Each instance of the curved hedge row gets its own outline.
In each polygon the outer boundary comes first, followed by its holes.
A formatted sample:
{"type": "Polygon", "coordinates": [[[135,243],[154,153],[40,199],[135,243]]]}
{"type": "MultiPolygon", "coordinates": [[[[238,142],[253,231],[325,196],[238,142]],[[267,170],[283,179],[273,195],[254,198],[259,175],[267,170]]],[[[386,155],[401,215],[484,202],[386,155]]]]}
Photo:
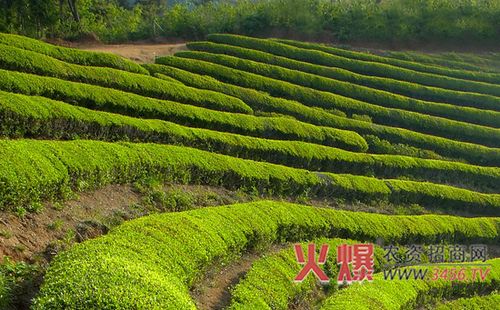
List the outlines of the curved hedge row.
{"type": "Polygon", "coordinates": [[[231,157],[185,147],[149,144],[114,143],[80,140],[66,142],[58,141],[23,140],[2,140],[0,144],[0,210],[14,206],[29,206],[34,202],[56,198],[63,198],[73,190],[94,189],[108,184],[127,183],[137,180],[144,176],[157,177],[162,181],[217,186],[222,186],[231,190],[248,190],[268,195],[295,197],[309,197],[321,199],[333,199],[340,198],[348,201],[377,202],[389,202],[397,204],[416,204],[449,212],[459,212],[464,210],[470,214],[500,214],[500,194],[485,194],[439,184],[389,179],[381,180],[370,177],[316,172],[231,157]]]}
{"type": "Polygon", "coordinates": [[[436,66],[415,62],[387,57],[351,50],[338,48],[331,46],[320,44],[309,43],[303,44],[300,42],[288,40],[277,40],[282,43],[283,43],[326,52],[326,53],[351,59],[384,64],[402,68],[408,69],[425,73],[429,73],[462,79],[496,84],[500,83],[500,74],[481,71],[477,71],[459,70],[436,66]]]}
{"type": "Polygon", "coordinates": [[[114,54],[101,52],[85,51],[78,49],[63,47],[50,44],[27,37],[11,34],[0,33],[0,44],[7,45],[43,54],[71,63],[89,66],[108,67],[136,73],[149,74],[140,65],[132,61],[114,54]]]}
{"type": "Polygon", "coordinates": [[[417,84],[412,81],[401,81],[388,78],[359,74],[334,66],[309,63],[308,58],[303,56],[304,52],[308,56],[311,52],[315,57],[327,56],[327,55],[299,48],[274,41],[249,37],[217,34],[208,36],[208,40],[215,42],[238,46],[271,54],[283,57],[278,57],[268,58],[268,61],[277,61],[274,64],[323,76],[351,83],[384,90],[389,92],[425,100],[449,103],[458,105],[467,106],[500,111],[500,99],[494,96],[460,91],[456,91],[417,84]]]}
{"type": "Polygon", "coordinates": [[[306,207],[287,203],[267,202],[252,203],[149,216],[128,222],[116,228],[108,235],[76,245],[72,249],[57,256],[48,271],[38,297],[34,301],[33,309],[143,309],[196,309],[189,295],[189,288],[200,275],[212,264],[228,261],[229,257],[252,248],[257,248],[274,243],[303,240],[319,237],[350,236],[364,240],[374,240],[382,236],[386,241],[397,240],[402,242],[406,240],[433,241],[444,239],[458,241],[464,238],[492,241],[498,240],[498,219],[469,219],[445,216],[389,216],[306,207]]]}
{"type": "Polygon", "coordinates": [[[5,309],[9,306],[10,300],[10,290],[8,281],[4,274],[0,271],[0,309],[5,309]]]}
{"type": "Polygon", "coordinates": [[[320,67],[317,66],[254,50],[223,44],[219,44],[208,42],[188,43],[188,47],[193,50],[229,55],[243,59],[237,62],[230,58],[217,59],[217,63],[245,71],[254,73],[316,89],[330,92],[383,107],[394,108],[447,118],[455,120],[493,127],[500,127],[500,112],[491,111],[440,103],[428,102],[399,95],[389,92],[328,78],[314,74],[313,70],[307,70],[308,67],[320,67]],[[301,69],[306,66],[306,70],[301,69]]]}
{"type": "Polygon", "coordinates": [[[494,68],[498,64],[493,63],[489,63],[485,60],[478,63],[471,63],[460,60],[445,58],[435,57],[439,55],[428,54],[412,51],[406,51],[402,52],[396,51],[390,51],[384,50],[383,55],[385,56],[408,61],[424,63],[432,65],[442,66],[454,69],[461,69],[475,71],[479,71],[496,73],[500,73],[500,68],[494,68]]]}
{"type": "Polygon", "coordinates": [[[188,87],[177,83],[172,83],[153,77],[110,68],[84,66],[66,63],[57,59],[34,52],[4,45],[0,50],[0,67],[9,70],[15,70],[42,75],[51,76],[74,81],[100,85],[107,87],[115,88],[145,96],[177,101],[190,104],[209,108],[219,110],[250,114],[253,112],[251,108],[239,99],[215,92],[188,87]]]}
{"type": "Polygon", "coordinates": [[[455,78],[429,73],[425,73],[384,64],[367,61],[358,60],[336,55],[323,51],[317,50],[317,44],[287,40],[275,40],[278,42],[297,47],[304,51],[298,56],[309,62],[330,66],[336,66],[362,74],[386,77],[431,86],[460,91],[464,91],[488,94],[496,96],[500,96],[500,85],[483,82],[474,81],[455,78]]]}
{"type": "MultiPolygon", "coordinates": [[[[295,304],[295,302],[305,302],[312,297],[312,293],[317,285],[317,281],[315,277],[310,274],[302,283],[296,283],[291,280],[299,273],[301,267],[297,263],[294,251],[292,245],[274,254],[267,255],[255,261],[242,280],[235,286],[231,292],[231,303],[228,309],[262,309],[285,310],[289,309],[290,304],[295,304]]],[[[310,241],[318,246],[325,244],[329,245],[329,250],[325,266],[327,274],[333,282],[337,274],[336,253],[337,246],[344,244],[354,244],[360,242],[347,239],[327,239],[324,238],[310,241]]],[[[375,271],[380,271],[379,267],[386,262],[382,248],[375,245],[374,258],[374,263],[375,271]]],[[[307,250],[307,243],[303,243],[302,248],[307,250]]]]}
{"type": "MultiPolygon", "coordinates": [[[[409,280],[384,280],[383,275],[379,274],[374,276],[374,281],[370,283],[355,284],[345,289],[338,291],[326,300],[320,309],[343,309],[350,308],[371,310],[369,309],[413,309],[423,305],[434,300],[459,295],[468,295],[476,291],[485,290],[494,290],[500,288],[500,259],[493,259],[485,262],[492,265],[491,270],[485,281],[450,281],[442,280],[432,281],[428,279],[424,281],[411,279],[409,280]]],[[[435,266],[422,267],[431,270],[440,264],[433,265],[435,266]]],[[[471,273],[469,269],[467,273],[469,277],[471,273]]]]}
{"type": "Polygon", "coordinates": [[[493,293],[489,295],[481,296],[477,296],[469,298],[462,298],[455,300],[438,304],[436,305],[434,309],[439,310],[447,310],[464,309],[485,310],[489,310],[497,308],[500,303],[500,295],[497,291],[497,293],[493,293]]]}
{"type": "MultiPolygon", "coordinates": [[[[500,113],[498,112],[431,102],[410,98],[384,91],[328,78],[309,72],[315,70],[302,70],[303,67],[316,67],[313,65],[258,51],[230,45],[207,42],[195,42],[186,44],[192,50],[201,51],[232,56],[240,58],[238,62],[231,58],[220,58],[216,60],[217,63],[241,70],[258,74],[315,89],[325,91],[377,105],[382,107],[399,109],[437,116],[459,121],[500,128],[500,113]]],[[[369,113],[378,111],[369,106],[366,110],[369,113]]]]}
{"type": "MultiPolygon", "coordinates": [[[[498,149],[481,146],[414,132],[401,128],[390,127],[337,116],[318,109],[303,109],[301,105],[285,105],[279,106],[275,103],[276,111],[293,116],[312,123],[355,131],[362,135],[374,135],[393,143],[402,143],[425,149],[431,150],[443,156],[453,158],[462,158],[474,164],[498,165],[500,161],[500,153],[498,149]]],[[[232,83],[251,88],[263,89],[273,86],[284,91],[289,90],[293,92],[297,89],[307,89],[299,86],[292,86],[291,84],[215,64],[193,59],[174,57],[161,57],[156,60],[160,63],[200,74],[211,75],[225,82],[232,83]]]]}
{"type": "Polygon", "coordinates": [[[348,149],[360,151],[367,151],[367,142],[355,132],[326,127],[321,127],[287,118],[269,117],[262,117],[211,110],[170,101],[159,100],[92,85],[65,81],[53,78],[9,71],[0,70],[0,89],[31,95],[40,95],[64,101],[75,105],[138,117],[162,119],[193,127],[202,127],[215,130],[265,138],[307,141],[327,145],[345,145],[348,149]]]}
{"type": "MultiPolygon", "coordinates": [[[[375,123],[389,126],[400,127],[427,134],[494,147],[500,147],[500,129],[471,124],[409,111],[393,108],[382,107],[335,94],[329,91],[337,88],[332,85],[324,87],[330,80],[317,76],[283,68],[224,55],[190,51],[177,53],[180,57],[196,59],[229,67],[238,70],[240,74],[252,74],[272,78],[272,83],[258,85],[249,81],[259,90],[267,92],[271,95],[299,101],[309,106],[327,109],[338,109],[350,115],[354,114],[369,115],[375,123]]],[[[486,117],[488,124],[494,124],[498,127],[500,120],[496,112],[486,112],[491,114],[486,117]]]]}
{"type": "MultiPolygon", "coordinates": [[[[309,88],[322,100],[314,105],[310,99],[311,95],[296,94],[292,95],[283,93],[272,87],[265,91],[291,99],[298,95],[305,104],[330,109],[334,108],[350,114],[368,114],[375,122],[387,125],[393,125],[419,131],[425,131],[432,134],[450,137],[449,135],[458,131],[463,133],[452,137],[456,139],[469,139],[473,142],[475,135],[481,135],[481,139],[493,135],[500,136],[500,133],[493,132],[500,126],[500,112],[452,106],[452,105],[421,102],[414,102],[396,103],[390,98],[398,95],[380,96],[375,90],[338,81],[311,74],[267,64],[220,54],[210,54],[214,52],[219,52],[218,47],[206,46],[201,43],[193,43],[188,46],[198,50],[205,50],[209,52],[178,54],[182,56],[187,54],[187,58],[193,58],[226,66],[235,69],[268,77],[280,81],[288,82],[292,84],[309,88]],[[386,102],[381,104],[372,104],[365,101],[372,97],[385,97],[379,102],[386,102]],[[358,92],[356,88],[364,88],[362,98],[353,99],[358,92]],[[492,129],[484,126],[497,127],[492,129]],[[465,122],[477,123],[471,125],[465,122]],[[431,114],[438,114],[439,118],[431,114]],[[484,131],[494,131],[488,133],[484,131]]],[[[306,93],[304,88],[301,93],[306,93]]]]}
{"type": "MultiPolygon", "coordinates": [[[[118,140],[178,144],[233,156],[275,163],[298,168],[328,172],[345,173],[390,178],[408,177],[414,180],[430,181],[495,192],[500,192],[500,168],[473,166],[461,163],[421,159],[394,155],[375,155],[350,152],[308,143],[293,141],[281,141],[243,136],[204,129],[186,127],[165,121],[137,119],[125,116],[95,111],[40,97],[31,97],[0,92],[0,135],[17,138],[22,137],[30,137],[50,139],[71,139],[75,138],[114,141],[118,140]]],[[[347,148],[358,148],[350,136],[338,137],[337,144],[347,148]]]]}

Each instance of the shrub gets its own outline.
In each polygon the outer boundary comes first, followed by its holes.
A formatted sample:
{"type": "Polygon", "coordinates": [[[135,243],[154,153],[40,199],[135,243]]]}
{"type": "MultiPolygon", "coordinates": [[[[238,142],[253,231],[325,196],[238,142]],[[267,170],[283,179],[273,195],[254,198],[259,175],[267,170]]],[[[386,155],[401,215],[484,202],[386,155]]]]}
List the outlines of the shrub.
{"type": "MultiPolygon", "coordinates": [[[[459,281],[452,281],[442,280],[432,281],[427,278],[425,281],[412,279],[408,280],[385,280],[382,274],[374,275],[374,281],[370,283],[363,283],[363,285],[355,284],[334,294],[326,300],[320,309],[343,309],[347,306],[359,309],[370,309],[374,307],[381,309],[404,308],[417,308],[434,300],[440,300],[447,297],[454,297],[472,294],[473,292],[477,292],[498,287],[500,276],[498,269],[500,266],[500,259],[493,259],[486,262],[491,264],[491,271],[484,282],[479,280],[459,281]]],[[[429,270],[429,275],[433,268],[438,267],[439,264],[421,268],[429,270]]],[[[467,276],[471,277],[470,268],[467,272],[467,276]]]]}
{"type": "MultiPolygon", "coordinates": [[[[254,50],[223,44],[208,42],[187,43],[191,50],[227,55],[201,59],[249,72],[254,73],[315,89],[345,96],[348,103],[347,108],[356,109],[355,102],[348,99],[351,98],[382,107],[399,109],[447,118],[453,120],[473,123],[486,126],[499,127],[500,113],[492,111],[446,104],[430,102],[409,98],[389,92],[358,85],[325,77],[314,73],[319,66],[296,61],[254,50]]],[[[372,113],[380,112],[381,108],[365,105],[363,109],[372,113]]]]}
{"type": "MultiPolygon", "coordinates": [[[[500,154],[496,149],[483,147],[479,145],[471,144],[419,133],[408,130],[364,122],[337,116],[330,113],[314,113],[312,109],[306,110],[297,105],[291,105],[288,109],[280,107],[282,113],[288,114],[312,123],[355,131],[362,135],[373,135],[393,143],[401,143],[433,151],[442,156],[453,158],[460,158],[476,164],[496,165],[500,160],[500,154]]],[[[302,91],[303,87],[293,85],[283,82],[219,65],[198,60],[176,57],[162,57],[157,59],[159,63],[201,74],[211,75],[227,83],[233,83],[241,86],[262,89],[272,87],[291,94],[302,91]]]]}
{"type": "MultiPolygon", "coordinates": [[[[354,174],[371,175],[386,178],[408,177],[413,179],[440,182],[473,188],[481,188],[495,192],[500,191],[500,168],[472,166],[466,164],[387,155],[377,155],[349,152],[334,148],[295,141],[281,141],[244,136],[197,128],[191,128],[160,120],[145,120],[75,107],[65,103],[51,100],[41,97],[32,97],[0,92],[0,119],[2,123],[0,135],[16,138],[23,137],[31,137],[47,139],[89,139],[109,141],[133,141],[178,144],[238,157],[271,162],[304,169],[354,174]]],[[[339,143],[348,148],[356,145],[349,145],[350,138],[346,136],[339,139],[339,143]]]]}
{"type": "Polygon", "coordinates": [[[87,190],[99,188],[108,184],[117,184],[133,182],[146,176],[169,182],[222,186],[230,190],[243,190],[267,195],[324,199],[341,198],[347,201],[359,201],[373,203],[388,201],[396,203],[417,204],[426,207],[455,212],[464,210],[476,214],[499,214],[500,202],[500,195],[479,193],[439,184],[397,180],[381,180],[370,177],[316,172],[231,157],[185,147],[149,144],[113,143],[80,140],[76,141],[4,140],[0,142],[0,156],[5,159],[0,162],[0,202],[3,209],[15,206],[30,205],[41,200],[66,198],[72,190],[87,190]]]}
{"type": "Polygon", "coordinates": [[[320,127],[286,118],[270,117],[257,117],[252,115],[238,114],[212,110],[170,101],[153,99],[97,86],[65,81],[57,79],[10,71],[0,70],[0,89],[32,95],[41,95],[65,101],[75,105],[138,117],[161,119],[178,123],[185,125],[266,138],[307,141],[327,145],[344,145],[349,149],[357,151],[364,151],[368,148],[363,138],[355,132],[326,127],[320,127]]]}
{"type": "MultiPolygon", "coordinates": [[[[500,129],[470,124],[394,108],[385,108],[331,93],[324,90],[337,90],[338,87],[331,85],[325,88],[321,87],[321,84],[329,84],[327,79],[313,75],[269,65],[250,61],[230,56],[200,52],[178,52],[179,57],[192,58],[222,65],[239,70],[240,73],[253,74],[270,77],[272,82],[264,84],[258,84],[250,79],[244,86],[248,87],[250,82],[257,90],[268,92],[272,95],[298,101],[309,106],[330,109],[338,109],[345,112],[349,115],[364,113],[369,115],[377,123],[388,126],[401,127],[414,131],[488,146],[496,147],[500,146],[500,129]]],[[[492,112],[486,112],[491,114],[491,123],[499,124],[500,113],[492,112]]],[[[345,85],[346,93],[350,85],[345,85]]],[[[480,114],[485,112],[477,110],[480,114]]]]}
{"type": "Polygon", "coordinates": [[[444,239],[458,242],[465,237],[469,241],[480,240],[492,242],[498,241],[498,219],[484,218],[472,219],[443,216],[390,216],[340,211],[267,201],[149,216],[128,222],[115,229],[108,235],[82,243],[55,258],[47,273],[39,295],[34,302],[33,309],[54,309],[67,308],[78,309],[103,308],[196,309],[188,290],[210,265],[216,262],[221,263],[248,249],[261,247],[274,243],[305,240],[321,237],[329,237],[349,235],[361,240],[372,241],[381,236],[387,241],[408,241],[429,242],[444,239]]]}
{"type": "Polygon", "coordinates": [[[116,55],[109,53],[86,51],[78,49],[62,47],[50,44],[37,40],[22,36],[10,34],[0,33],[0,44],[7,45],[43,54],[67,62],[86,66],[107,67],[123,70],[136,73],[147,74],[149,73],[140,66],[140,65],[132,61],[116,55]]]}
{"type": "MultiPolygon", "coordinates": [[[[215,42],[239,46],[267,53],[273,54],[275,57],[266,57],[266,62],[281,66],[327,77],[373,88],[381,89],[392,93],[404,95],[409,97],[418,98],[425,100],[455,104],[499,111],[500,99],[494,96],[460,91],[455,91],[442,88],[433,87],[417,84],[413,81],[403,81],[387,78],[369,75],[365,75],[343,69],[344,66],[330,65],[328,61],[328,54],[311,50],[304,49],[272,40],[268,40],[241,36],[217,34],[207,36],[209,40],[215,42]],[[323,59],[327,58],[323,61],[312,61],[315,57],[323,59]]],[[[265,55],[260,54],[251,54],[254,57],[265,55]]],[[[333,58],[338,61],[343,60],[340,58],[333,58]]]]}
{"type": "Polygon", "coordinates": [[[145,96],[177,101],[184,103],[220,110],[251,114],[252,112],[251,108],[239,99],[211,91],[202,90],[184,86],[177,83],[172,83],[153,77],[110,68],[84,66],[66,63],[51,57],[34,52],[5,45],[2,45],[0,52],[0,67],[11,70],[22,71],[37,74],[56,77],[64,79],[115,88],[145,96]]]}

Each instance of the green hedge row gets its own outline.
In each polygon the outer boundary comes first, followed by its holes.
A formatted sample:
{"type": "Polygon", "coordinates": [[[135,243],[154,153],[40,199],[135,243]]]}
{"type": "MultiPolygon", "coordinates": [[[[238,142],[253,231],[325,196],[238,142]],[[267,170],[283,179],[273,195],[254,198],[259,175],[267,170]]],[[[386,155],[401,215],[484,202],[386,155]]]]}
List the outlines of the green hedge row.
{"type": "Polygon", "coordinates": [[[301,48],[303,51],[299,56],[304,60],[310,62],[328,66],[336,66],[362,74],[386,77],[420,84],[430,86],[461,91],[473,92],[487,94],[495,96],[500,96],[500,85],[483,82],[474,81],[455,78],[429,73],[425,73],[384,64],[358,60],[341,56],[334,55],[328,52],[318,50],[319,45],[310,43],[288,40],[277,40],[277,42],[301,48]]]}
{"type": "MultiPolygon", "coordinates": [[[[178,144],[238,157],[270,162],[298,168],[328,172],[357,174],[387,178],[409,178],[415,180],[436,182],[485,191],[500,192],[500,168],[475,166],[454,162],[429,160],[393,155],[375,155],[351,152],[319,145],[294,141],[281,141],[250,137],[198,128],[191,128],[160,120],[148,120],[95,111],[40,97],[33,97],[0,92],[0,135],[14,138],[29,137],[49,139],[72,139],[77,138],[110,141],[130,141],[178,144]]],[[[349,136],[339,138],[338,144],[346,148],[356,148],[349,136]]]]}
{"type": "MultiPolygon", "coordinates": [[[[415,132],[401,128],[390,127],[338,116],[331,113],[326,113],[320,109],[305,109],[300,105],[278,105],[273,103],[277,112],[292,115],[302,120],[317,124],[355,131],[363,135],[374,135],[393,143],[401,143],[433,151],[443,156],[451,158],[462,158],[472,163],[486,165],[497,165],[500,161],[500,152],[494,148],[488,148],[479,145],[461,142],[415,132]]],[[[179,68],[200,74],[211,75],[223,81],[251,88],[262,89],[273,87],[294,93],[298,91],[306,90],[306,88],[279,81],[253,74],[244,72],[219,65],[193,59],[174,57],[162,57],[157,59],[158,63],[179,68]]]]}
{"type": "MultiPolygon", "coordinates": [[[[245,71],[250,72],[316,89],[330,92],[383,107],[399,109],[427,114],[465,122],[494,127],[500,127],[500,112],[479,109],[424,101],[403,96],[388,92],[320,76],[313,73],[305,73],[312,70],[302,70],[302,67],[320,67],[310,64],[304,63],[254,50],[229,45],[206,42],[188,43],[188,47],[193,50],[229,55],[250,60],[248,61],[241,60],[237,62],[230,58],[216,59],[217,63],[245,71]]],[[[369,106],[367,112],[378,112],[369,106]]]]}
{"type": "Polygon", "coordinates": [[[163,74],[157,73],[153,75],[153,76],[160,79],[165,80],[169,82],[181,84],[185,84],[169,76],[163,74]]]}
{"type": "Polygon", "coordinates": [[[215,92],[211,91],[196,89],[175,83],[171,83],[151,76],[128,72],[111,68],[93,67],[70,64],[42,54],[4,45],[0,50],[0,67],[6,69],[26,72],[80,82],[88,83],[108,87],[115,88],[149,97],[178,101],[184,103],[211,108],[211,109],[251,114],[253,110],[239,99],[215,92]]]}
{"type": "Polygon", "coordinates": [[[397,204],[418,204],[425,207],[438,209],[445,212],[460,212],[465,210],[470,214],[491,214],[498,215],[500,211],[500,194],[484,194],[453,187],[431,183],[389,179],[381,180],[370,177],[316,172],[231,157],[185,147],[151,144],[113,143],[81,140],[72,141],[4,140],[0,144],[0,201],[2,209],[18,206],[28,206],[41,200],[65,198],[72,190],[94,189],[109,184],[132,182],[146,176],[158,178],[163,181],[216,186],[222,186],[231,190],[249,190],[267,195],[291,197],[308,197],[320,199],[341,199],[371,203],[382,201],[397,204]]]}
{"type": "MultiPolygon", "coordinates": [[[[379,274],[375,275],[373,282],[369,283],[357,284],[352,285],[346,289],[340,290],[327,299],[321,308],[326,310],[335,309],[399,309],[416,309],[428,303],[448,297],[466,296],[478,292],[485,290],[494,290],[500,288],[500,259],[493,259],[485,262],[491,265],[491,270],[485,281],[451,281],[443,280],[431,281],[430,279],[424,280],[384,280],[383,275],[379,274]]],[[[421,267],[429,270],[429,275],[435,267],[439,266],[439,263],[433,266],[421,267]]],[[[466,273],[469,278],[473,272],[468,269],[466,273]]],[[[444,269],[450,266],[445,264],[444,269]]]]}
{"type": "Polygon", "coordinates": [[[500,111],[500,99],[494,96],[460,91],[456,91],[440,88],[425,86],[413,82],[401,81],[382,77],[367,75],[363,75],[340,68],[336,65],[331,66],[327,64],[321,65],[327,61],[311,63],[307,60],[313,56],[328,59],[328,55],[324,53],[301,49],[293,46],[280,43],[275,41],[241,36],[227,35],[211,35],[207,37],[210,41],[232,45],[260,51],[273,54],[278,57],[267,58],[267,61],[276,61],[274,64],[323,76],[351,83],[379,89],[394,93],[425,100],[433,101],[500,111]]]}
{"type": "MultiPolygon", "coordinates": [[[[272,83],[255,86],[259,90],[267,92],[272,95],[298,101],[309,106],[327,109],[337,109],[351,115],[356,114],[367,115],[371,117],[375,123],[389,126],[400,127],[427,134],[494,147],[500,147],[500,129],[466,123],[399,109],[382,107],[328,92],[334,89],[339,89],[332,85],[326,86],[330,80],[317,76],[283,68],[224,55],[190,51],[177,53],[179,57],[191,58],[225,66],[238,70],[242,73],[267,77],[273,79],[272,83]]],[[[491,111],[485,118],[488,124],[500,124],[499,113],[491,111]]],[[[257,85],[251,81],[252,85],[257,85]]]]}
{"type": "Polygon", "coordinates": [[[384,51],[381,53],[385,56],[408,61],[424,63],[432,65],[442,66],[447,67],[453,69],[461,69],[475,71],[479,71],[496,73],[500,73],[500,68],[494,68],[499,65],[492,63],[490,63],[486,60],[481,61],[481,59],[479,63],[471,63],[466,61],[454,59],[435,57],[439,55],[434,54],[424,53],[412,51],[406,51],[402,52],[398,51],[384,51]]]}
{"type": "Polygon", "coordinates": [[[477,296],[469,298],[462,298],[455,300],[438,304],[435,307],[436,310],[447,310],[464,309],[485,310],[489,310],[497,308],[500,303],[500,294],[497,292],[489,295],[483,296],[477,296]]]}
{"type": "Polygon", "coordinates": [[[390,68],[397,67],[425,73],[429,73],[467,80],[483,82],[494,84],[500,84],[500,74],[492,73],[481,71],[458,70],[415,62],[376,55],[352,50],[344,49],[326,45],[309,43],[303,45],[299,42],[286,40],[277,40],[283,43],[321,51],[334,55],[344,57],[351,59],[390,65],[390,68]]]}
{"type": "Polygon", "coordinates": [[[50,56],[66,62],[88,66],[107,67],[123,70],[136,73],[149,74],[140,65],[132,61],[114,54],[101,52],[85,51],[79,49],[63,47],[50,44],[37,40],[22,36],[11,34],[0,33],[0,44],[7,45],[23,49],[32,51],[50,56]]]}
{"type": "MultiPolygon", "coordinates": [[[[317,288],[317,280],[311,273],[302,283],[296,283],[292,281],[302,267],[297,262],[292,245],[273,254],[267,255],[253,262],[251,267],[240,282],[235,286],[231,292],[231,303],[228,309],[264,309],[285,310],[289,309],[290,304],[305,303],[311,304],[318,300],[311,300],[315,288],[317,288]]],[[[321,244],[325,244],[329,245],[329,250],[325,267],[325,272],[333,282],[327,289],[335,289],[336,276],[338,268],[336,262],[336,250],[338,245],[361,243],[358,241],[337,238],[331,239],[322,238],[310,241],[317,245],[317,252],[321,244]]],[[[379,271],[381,266],[387,262],[384,258],[384,253],[381,247],[375,246],[374,260],[375,271],[379,271]]],[[[303,243],[304,255],[306,255],[307,249],[307,243],[303,243]]]]}
{"type": "Polygon", "coordinates": [[[404,242],[408,240],[423,241],[452,240],[457,242],[464,239],[492,242],[498,241],[498,219],[486,218],[471,219],[445,216],[390,216],[307,207],[286,203],[266,201],[260,202],[149,216],[128,222],[116,228],[108,235],[79,244],[54,259],[47,273],[39,294],[32,305],[34,309],[195,309],[195,305],[189,294],[189,287],[213,264],[226,262],[248,249],[261,248],[273,243],[306,240],[319,237],[350,236],[362,240],[374,240],[381,237],[388,241],[404,242]]]}
{"type": "Polygon", "coordinates": [[[283,117],[262,117],[211,110],[175,102],[155,99],[92,85],[66,81],[53,78],[9,71],[0,69],[0,89],[8,91],[31,95],[40,95],[64,101],[75,105],[138,117],[161,119],[178,123],[184,125],[265,138],[304,141],[327,145],[343,145],[350,150],[367,151],[367,142],[355,132],[326,127],[321,127],[283,117]]]}
{"type": "Polygon", "coordinates": [[[434,57],[442,59],[449,59],[464,62],[479,64],[485,64],[490,61],[489,65],[494,64],[497,68],[500,64],[500,54],[498,53],[491,52],[480,54],[467,53],[447,52],[442,52],[444,53],[432,54],[433,58],[434,57]]]}
{"type": "MultiPolygon", "coordinates": [[[[248,88],[222,82],[206,75],[201,75],[170,66],[154,64],[146,64],[145,67],[153,74],[167,76],[183,82],[190,86],[218,91],[240,98],[254,109],[262,114],[269,113],[272,115],[276,114],[290,116],[300,120],[314,124],[322,124],[331,126],[335,126],[335,116],[331,114],[340,114],[340,111],[326,111],[322,109],[308,107],[297,102],[281,98],[269,96],[268,94],[248,88]]],[[[433,159],[449,160],[448,158],[439,155],[432,151],[421,149],[401,143],[391,143],[374,136],[365,134],[364,137],[368,144],[370,153],[387,154],[394,154],[415,157],[433,159]]]]}
{"type": "Polygon", "coordinates": [[[10,300],[10,285],[9,285],[7,277],[0,271],[0,309],[5,309],[9,306],[10,300]]]}

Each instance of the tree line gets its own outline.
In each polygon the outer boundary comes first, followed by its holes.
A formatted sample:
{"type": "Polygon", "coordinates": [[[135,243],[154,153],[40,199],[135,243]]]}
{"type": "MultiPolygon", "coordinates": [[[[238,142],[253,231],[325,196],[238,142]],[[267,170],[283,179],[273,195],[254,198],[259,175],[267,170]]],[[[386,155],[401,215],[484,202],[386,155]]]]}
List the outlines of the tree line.
{"type": "Polygon", "coordinates": [[[282,36],[352,43],[357,41],[413,43],[425,42],[478,43],[496,43],[500,35],[500,2],[493,0],[445,0],[439,1],[423,0],[250,0],[41,0],[0,0],[0,31],[25,35],[37,38],[59,38],[73,40],[92,35],[105,42],[117,42],[164,37],[199,39],[210,33],[225,32],[258,36],[282,36]]]}

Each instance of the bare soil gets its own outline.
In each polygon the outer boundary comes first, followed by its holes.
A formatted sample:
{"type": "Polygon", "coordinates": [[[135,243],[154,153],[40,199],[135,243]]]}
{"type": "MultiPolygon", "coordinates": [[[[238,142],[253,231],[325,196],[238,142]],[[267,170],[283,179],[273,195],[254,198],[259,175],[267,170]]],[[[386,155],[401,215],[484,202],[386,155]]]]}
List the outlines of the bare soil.
{"type": "Polygon", "coordinates": [[[98,45],[94,44],[90,45],[81,45],[76,47],[85,50],[113,53],[140,63],[153,63],[156,57],[162,56],[171,55],[179,51],[187,49],[185,43],[179,43],[177,44],[124,44],[114,45],[102,44],[98,45]]]}
{"type": "MultiPolygon", "coordinates": [[[[61,204],[63,210],[57,210],[55,204],[46,203],[43,211],[37,214],[29,213],[22,218],[12,213],[0,212],[0,258],[8,256],[17,261],[33,262],[43,260],[45,251],[54,241],[64,239],[70,230],[82,231],[82,226],[91,226],[89,222],[101,220],[108,217],[115,212],[127,209],[131,204],[140,202],[140,195],[135,193],[130,185],[111,185],[91,193],[80,193],[78,198],[61,204]]],[[[103,231],[96,231],[92,232],[87,230],[87,234],[100,235],[103,231]]],[[[95,231],[100,225],[93,225],[95,231]]]]}
{"type": "Polygon", "coordinates": [[[203,279],[197,283],[191,291],[191,295],[195,301],[198,309],[203,310],[213,310],[224,309],[230,304],[231,296],[231,290],[244,276],[250,269],[253,263],[264,255],[276,253],[286,247],[286,245],[274,245],[264,252],[258,252],[253,251],[245,253],[239,258],[231,263],[225,266],[216,265],[206,272],[203,279]]]}

